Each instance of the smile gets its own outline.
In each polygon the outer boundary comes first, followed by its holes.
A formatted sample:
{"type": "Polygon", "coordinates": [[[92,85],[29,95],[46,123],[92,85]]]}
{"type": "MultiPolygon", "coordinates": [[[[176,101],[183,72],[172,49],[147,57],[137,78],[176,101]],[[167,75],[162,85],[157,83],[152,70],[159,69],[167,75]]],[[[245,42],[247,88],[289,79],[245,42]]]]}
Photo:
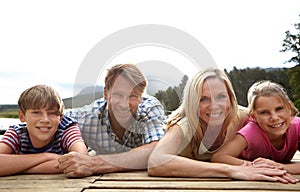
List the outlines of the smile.
{"type": "Polygon", "coordinates": [[[49,131],[51,128],[52,127],[36,127],[41,131],[49,131]]]}
{"type": "Polygon", "coordinates": [[[130,112],[130,109],[116,109],[117,112],[121,113],[125,113],[130,112]]]}
{"type": "Polygon", "coordinates": [[[281,127],[284,123],[280,123],[280,124],[271,125],[270,127],[275,128],[281,127]]]}
{"type": "Polygon", "coordinates": [[[220,117],[222,114],[222,112],[218,112],[220,113],[211,113],[207,115],[210,117],[220,117]]]}

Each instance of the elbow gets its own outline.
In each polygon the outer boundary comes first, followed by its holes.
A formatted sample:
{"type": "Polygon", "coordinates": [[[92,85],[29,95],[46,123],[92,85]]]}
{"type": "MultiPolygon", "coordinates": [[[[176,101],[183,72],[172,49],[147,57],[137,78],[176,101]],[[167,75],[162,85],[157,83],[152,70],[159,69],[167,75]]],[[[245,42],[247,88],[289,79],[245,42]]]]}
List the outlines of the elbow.
{"type": "Polygon", "coordinates": [[[211,158],[211,162],[219,162],[218,159],[219,159],[218,154],[214,153],[216,154],[213,154],[211,158]]]}
{"type": "Polygon", "coordinates": [[[154,159],[153,156],[150,156],[148,160],[148,162],[147,171],[149,176],[158,176],[157,173],[158,172],[156,164],[157,164],[156,161],[155,157],[154,159]]]}
{"type": "Polygon", "coordinates": [[[163,160],[162,162],[159,157],[160,156],[150,156],[149,160],[148,161],[148,167],[147,171],[149,176],[167,176],[168,172],[166,169],[167,169],[166,165],[163,160]]]}
{"type": "Polygon", "coordinates": [[[147,171],[149,176],[155,176],[153,177],[158,176],[162,176],[162,174],[160,172],[159,167],[148,167],[148,170],[147,171]]]}
{"type": "Polygon", "coordinates": [[[162,165],[159,165],[155,166],[148,166],[148,167],[147,171],[149,176],[155,176],[153,177],[158,176],[164,176],[165,173],[164,168],[162,165]]]}
{"type": "Polygon", "coordinates": [[[155,158],[155,157],[151,155],[149,159],[148,160],[148,166],[147,171],[149,176],[163,176],[164,168],[163,170],[164,166],[162,164],[161,162],[160,164],[159,158],[155,158]]]}

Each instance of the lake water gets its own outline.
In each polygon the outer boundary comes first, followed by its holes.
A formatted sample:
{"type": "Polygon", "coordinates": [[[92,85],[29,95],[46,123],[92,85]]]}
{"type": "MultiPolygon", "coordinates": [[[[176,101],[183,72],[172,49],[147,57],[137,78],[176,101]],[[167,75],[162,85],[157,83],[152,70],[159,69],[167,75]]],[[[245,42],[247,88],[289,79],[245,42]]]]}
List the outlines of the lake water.
{"type": "Polygon", "coordinates": [[[21,123],[19,119],[17,118],[0,118],[0,130],[5,130],[11,125],[13,125],[21,123]]]}

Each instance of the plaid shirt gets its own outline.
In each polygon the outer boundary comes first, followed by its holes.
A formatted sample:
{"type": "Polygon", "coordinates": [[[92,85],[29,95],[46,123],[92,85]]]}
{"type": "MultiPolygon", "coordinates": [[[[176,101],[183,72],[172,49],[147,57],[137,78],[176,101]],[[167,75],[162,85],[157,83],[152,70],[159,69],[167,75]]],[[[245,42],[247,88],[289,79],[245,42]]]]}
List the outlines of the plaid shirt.
{"type": "Polygon", "coordinates": [[[135,120],[130,127],[126,129],[122,139],[119,139],[115,133],[112,130],[108,116],[108,108],[107,101],[102,98],[95,101],[89,105],[80,108],[70,109],[66,110],[65,115],[77,119],[83,139],[89,147],[96,151],[97,154],[107,154],[124,152],[150,142],[160,140],[166,132],[164,128],[166,117],[162,105],[155,97],[149,96],[142,98],[142,102],[139,104],[137,112],[135,115],[135,120]]]}

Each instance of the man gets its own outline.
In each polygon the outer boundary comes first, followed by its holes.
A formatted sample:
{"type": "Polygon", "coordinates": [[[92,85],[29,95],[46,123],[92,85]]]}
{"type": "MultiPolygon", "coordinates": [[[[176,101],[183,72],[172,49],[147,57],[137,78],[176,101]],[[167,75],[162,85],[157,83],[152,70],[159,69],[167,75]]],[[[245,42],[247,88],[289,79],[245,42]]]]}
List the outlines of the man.
{"type": "Polygon", "coordinates": [[[147,84],[146,80],[138,68],[132,64],[118,64],[109,69],[105,78],[104,97],[95,101],[90,105],[79,108],[66,111],[64,115],[76,118],[81,129],[82,136],[88,146],[97,152],[97,156],[92,157],[75,153],[70,153],[65,155],[59,159],[59,168],[69,177],[83,177],[98,174],[117,172],[141,169],[146,169],[149,156],[158,141],[163,137],[164,133],[165,117],[163,108],[161,104],[155,97],[149,96],[142,96],[147,84]]]}

